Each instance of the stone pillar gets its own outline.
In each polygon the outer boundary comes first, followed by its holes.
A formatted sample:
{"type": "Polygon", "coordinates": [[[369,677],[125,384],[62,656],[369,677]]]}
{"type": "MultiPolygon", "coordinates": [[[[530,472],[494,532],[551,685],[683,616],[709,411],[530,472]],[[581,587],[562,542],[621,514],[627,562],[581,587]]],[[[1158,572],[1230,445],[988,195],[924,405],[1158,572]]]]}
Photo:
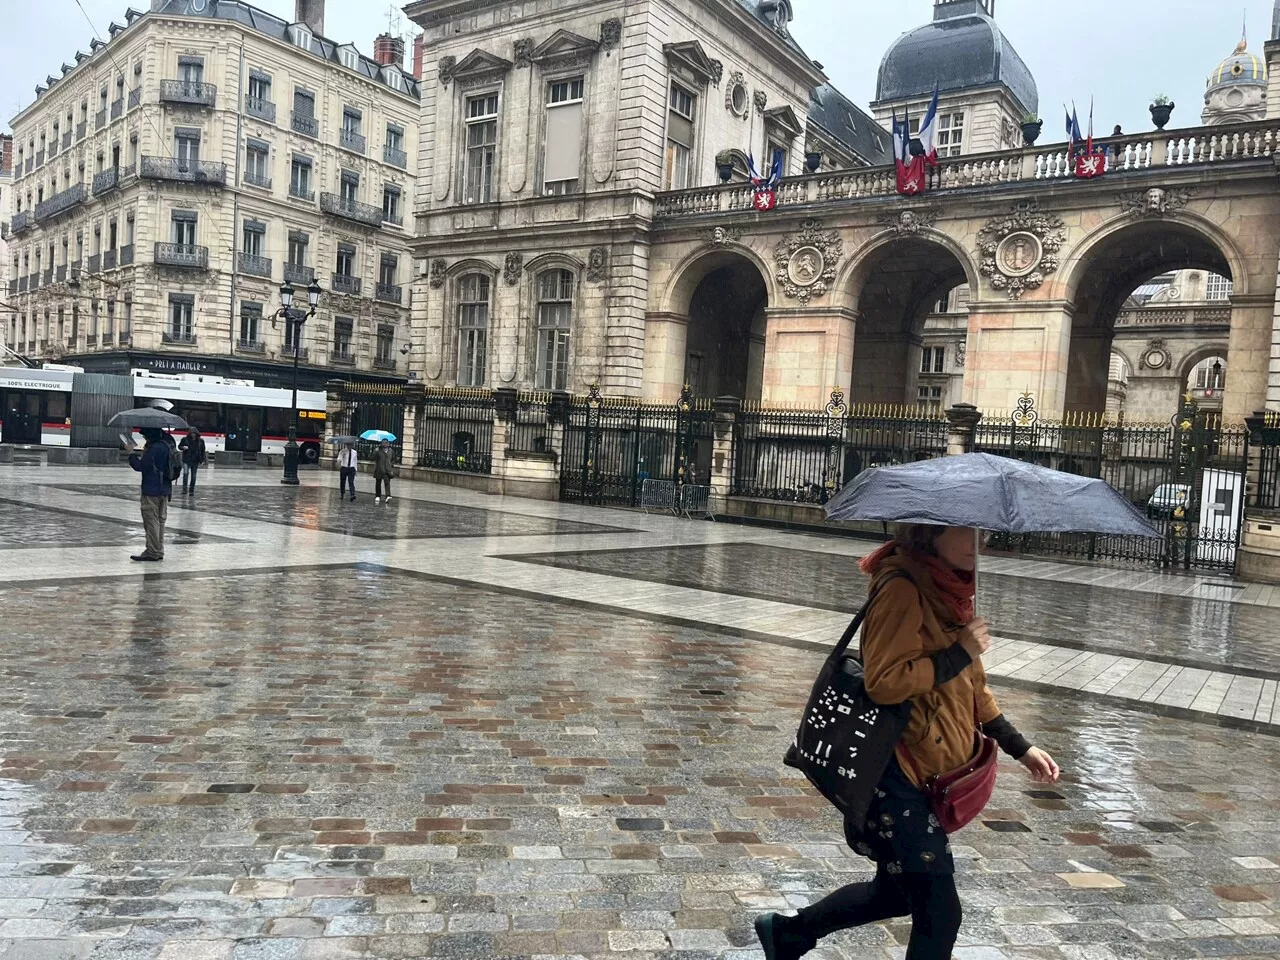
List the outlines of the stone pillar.
{"type": "Polygon", "coordinates": [[[676,403],[684,384],[686,361],[688,316],[671,313],[648,313],[645,322],[642,399],[650,403],[676,403]]]}
{"type": "Polygon", "coordinates": [[[421,383],[411,382],[404,385],[403,390],[404,403],[405,403],[401,436],[402,452],[402,466],[416,466],[418,461],[416,436],[418,431],[420,415],[425,403],[426,388],[421,383]]]}
{"type": "Polygon", "coordinates": [[[1280,409],[1280,360],[1272,360],[1280,348],[1280,334],[1277,330],[1277,310],[1275,293],[1269,293],[1264,296],[1248,296],[1232,297],[1232,317],[1228,346],[1226,382],[1223,399],[1223,423],[1239,423],[1264,404],[1269,409],[1280,409]]]}
{"type": "Polygon", "coordinates": [[[326,426],[321,455],[330,463],[336,455],[337,449],[332,442],[332,437],[346,433],[349,428],[345,396],[347,382],[340,380],[331,380],[326,382],[326,426]]]}
{"type": "Polygon", "coordinates": [[[983,415],[974,405],[966,403],[958,403],[945,411],[948,421],[947,456],[961,455],[973,452],[976,429],[983,415]]]}
{"type": "Polygon", "coordinates": [[[491,474],[496,477],[506,477],[506,454],[509,443],[509,430],[516,417],[519,400],[518,391],[514,388],[501,387],[494,390],[494,415],[491,439],[491,474]]]}
{"type": "Polygon", "coordinates": [[[765,403],[799,404],[816,408],[824,408],[834,388],[846,395],[851,385],[855,344],[856,314],[846,307],[812,308],[767,308],[766,338],[762,398],[765,403]]]}
{"type": "Polygon", "coordinates": [[[984,410],[1013,410],[1020,396],[1028,392],[1035,396],[1037,408],[1046,419],[1059,419],[1064,412],[1072,326],[1072,319],[1064,301],[1025,302],[1024,301],[970,303],[964,387],[964,401],[984,410]]]}
{"type": "Polygon", "coordinates": [[[742,407],[742,399],[729,396],[717,398],[714,402],[713,447],[712,451],[711,482],[712,507],[716,513],[722,513],[731,491],[735,460],[734,442],[737,419],[742,407]]]}

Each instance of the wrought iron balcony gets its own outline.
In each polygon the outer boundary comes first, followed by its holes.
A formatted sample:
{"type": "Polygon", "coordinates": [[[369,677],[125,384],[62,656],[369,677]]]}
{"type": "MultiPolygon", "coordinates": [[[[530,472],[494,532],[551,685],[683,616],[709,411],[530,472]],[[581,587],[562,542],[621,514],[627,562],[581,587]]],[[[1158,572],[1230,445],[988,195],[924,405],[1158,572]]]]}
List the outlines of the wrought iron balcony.
{"type": "Polygon", "coordinates": [[[256,339],[244,339],[242,338],[237,340],[236,349],[240,352],[261,354],[265,352],[265,345],[263,341],[256,339]]]}
{"type": "Polygon", "coordinates": [[[114,269],[117,265],[118,254],[116,249],[109,249],[103,253],[103,270],[114,269]]]}
{"type": "Polygon", "coordinates": [[[355,364],[355,355],[350,351],[349,347],[336,347],[330,356],[331,363],[350,364],[355,364]]]}
{"type": "Polygon", "coordinates": [[[98,130],[105,126],[107,121],[107,111],[105,108],[98,111],[95,115],[95,130],[98,130]]]}
{"type": "Polygon", "coordinates": [[[130,90],[128,97],[128,109],[131,110],[141,105],[142,91],[141,87],[130,90]]]}
{"type": "Polygon", "coordinates": [[[98,342],[98,337],[97,333],[92,335],[86,335],[86,347],[96,347],[98,342]]]}
{"type": "Polygon", "coordinates": [[[291,121],[292,129],[296,132],[314,138],[318,137],[318,120],[312,115],[299,113],[295,111],[291,115],[291,121]]]}
{"type": "Polygon", "coordinates": [[[82,121],[77,124],[75,133],[77,141],[84,139],[87,133],[87,121],[82,121]]]}
{"type": "Polygon", "coordinates": [[[224,186],[226,179],[226,163],[199,161],[189,161],[159,157],[142,156],[140,168],[141,176],[150,179],[207,185],[224,186]]]}
{"type": "Polygon", "coordinates": [[[246,171],[243,176],[243,182],[246,184],[270,190],[272,187],[272,182],[271,178],[263,174],[257,174],[250,171],[246,171]]]}
{"type": "MultiPolygon", "coordinates": [[[[285,343],[281,349],[280,354],[281,358],[286,359],[292,359],[295,355],[295,350],[294,345],[290,343],[285,343]]],[[[303,346],[298,346],[296,352],[297,359],[305,361],[309,356],[309,351],[307,347],[303,346]]]]}
{"type": "Polygon", "coordinates": [[[384,207],[383,221],[397,226],[403,226],[403,217],[400,213],[387,211],[384,207]]]}
{"type": "Polygon", "coordinates": [[[376,287],[376,299],[382,302],[393,303],[397,305],[402,305],[402,295],[403,291],[401,286],[392,284],[378,283],[376,287]]]}
{"type": "Polygon", "coordinates": [[[112,120],[117,119],[123,115],[124,109],[124,99],[120,98],[111,103],[110,110],[110,116],[112,120]]]}
{"type": "Polygon", "coordinates": [[[272,274],[272,259],[240,252],[238,256],[238,267],[240,273],[259,277],[270,278],[272,274]]]}
{"type": "Polygon", "coordinates": [[[87,257],[86,273],[91,275],[100,272],[101,268],[101,254],[94,254],[87,257]]]}
{"type": "Polygon", "coordinates": [[[113,189],[119,185],[120,177],[120,169],[116,167],[110,167],[94,175],[92,187],[92,194],[96,197],[113,189]]]}
{"type": "Polygon", "coordinates": [[[189,104],[211,107],[215,105],[217,89],[215,85],[203,82],[182,80],[162,80],[160,86],[160,98],[162,102],[189,104]]]}
{"type": "Polygon", "coordinates": [[[73,137],[73,133],[71,130],[67,130],[62,136],[61,146],[64,151],[72,145],[73,137]]]}
{"type": "Polygon", "coordinates": [[[246,96],[244,101],[245,111],[248,115],[273,123],[276,118],[276,105],[271,101],[258,97],[246,96]]]}
{"type": "Polygon", "coordinates": [[[283,266],[283,279],[292,284],[309,285],[314,278],[314,268],[307,266],[286,262],[283,266]]]}
{"type": "Polygon", "coordinates": [[[61,192],[38,204],[35,209],[35,220],[39,222],[49,219],[71,208],[87,199],[88,193],[85,184],[79,183],[61,192]]]}
{"type": "Polygon", "coordinates": [[[176,243],[156,242],[154,253],[154,263],[161,265],[203,270],[208,268],[208,248],[204,246],[176,243]]]}
{"type": "Polygon", "coordinates": [[[396,359],[392,356],[387,356],[383,357],[374,357],[373,368],[386,371],[394,371],[397,366],[396,359]]]}
{"type": "Polygon", "coordinates": [[[381,227],[383,220],[382,208],[352,200],[331,193],[320,193],[320,209],[325,213],[364,225],[376,228],[381,227]]]}
{"type": "Polygon", "coordinates": [[[353,130],[344,129],[340,131],[339,142],[340,147],[346,150],[363,155],[366,151],[367,144],[366,137],[353,130]]]}
{"type": "Polygon", "coordinates": [[[384,149],[384,162],[403,169],[407,169],[407,152],[387,146],[384,149]]]}
{"type": "Polygon", "coordinates": [[[170,344],[192,345],[196,345],[196,337],[194,333],[189,331],[177,330],[171,328],[162,332],[162,342],[170,344]]]}
{"type": "Polygon", "coordinates": [[[332,276],[332,283],[331,288],[332,292],[337,293],[353,295],[357,295],[361,294],[362,284],[361,278],[345,274],[335,273],[332,276]]]}
{"type": "Polygon", "coordinates": [[[134,244],[127,244],[120,247],[120,254],[119,261],[121,267],[134,264],[134,244]]]}
{"type": "Polygon", "coordinates": [[[113,332],[106,332],[100,336],[100,346],[110,346],[113,344],[115,337],[113,332]]]}
{"type": "Polygon", "coordinates": [[[294,198],[303,200],[314,203],[315,199],[315,195],[314,191],[307,189],[295,182],[290,182],[289,195],[294,198]]]}
{"type": "Polygon", "coordinates": [[[16,236],[30,227],[33,222],[30,211],[23,211],[15,213],[10,223],[10,229],[12,234],[16,236]]]}

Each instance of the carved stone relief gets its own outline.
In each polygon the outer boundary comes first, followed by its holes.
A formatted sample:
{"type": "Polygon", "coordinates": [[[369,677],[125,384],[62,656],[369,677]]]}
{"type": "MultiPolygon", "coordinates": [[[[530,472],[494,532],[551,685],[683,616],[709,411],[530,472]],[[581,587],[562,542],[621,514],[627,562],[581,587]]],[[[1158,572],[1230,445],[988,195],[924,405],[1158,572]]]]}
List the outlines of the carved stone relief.
{"type": "Polygon", "coordinates": [[[444,285],[446,279],[447,263],[443,258],[436,258],[431,261],[430,274],[430,284],[432,288],[438,289],[444,285]]]}
{"type": "Polygon", "coordinates": [[[519,284],[523,268],[523,254],[519,252],[510,252],[506,254],[503,273],[504,280],[507,285],[513,286],[519,284]]]}
{"type": "Polygon", "coordinates": [[[1151,340],[1141,357],[1139,365],[1141,369],[1162,370],[1168,369],[1172,362],[1172,357],[1164,339],[1156,338],[1151,340]]]}
{"type": "Polygon", "coordinates": [[[725,246],[731,243],[740,241],[742,234],[741,228],[734,226],[725,227],[717,226],[710,231],[709,238],[710,242],[716,246],[725,246]]]}
{"type": "Polygon", "coordinates": [[[440,82],[447,88],[452,79],[457,63],[456,57],[451,55],[441,57],[438,66],[438,70],[440,82]]]}
{"type": "Polygon", "coordinates": [[[586,273],[587,281],[595,283],[602,283],[608,279],[609,250],[605,247],[593,247],[590,251],[586,273]]]}
{"type": "Polygon", "coordinates": [[[768,105],[768,95],[766,91],[760,90],[756,90],[753,95],[753,100],[758,113],[763,113],[768,105]]]}
{"type": "Polygon", "coordinates": [[[1119,195],[1120,205],[1128,215],[1141,219],[1163,217],[1179,210],[1187,204],[1190,198],[1190,191],[1186,189],[1169,189],[1155,187],[1145,190],[1124,192],[1119,195]]]}
{"type": "Polygon", "coordinates": [[[799,233],[786,236],[775,247],[774,257],[777,267],[776,278],[786,296],[807,304],[811,298],[824,296],[836,279],[837,266],[843,254],[843,242],[836,232],[823,232],[821,220],[811,219],[804,222],[799,233]]]}
{"type": "Polygon", "coordinates": [[[938,218],[938,210],[935,206],[926,208],[908,209],[902,210],[896,214],[885,214],[878,217],[877,222],[894,234],[903,235],[916,235],[922,230],[930,228],[935,224],[938,218]]]}
{"type": "Polygon", "coordinates": [[[1057,255],[1065,240],[1064,223],[1060,217],[1041,212],[1036,200],[1016,202],[1010,213],[990,219],[978,235],[978,245],[981,256],[980,272],[988,278],[993,288],[1007,292],[1010,300],[1020,299],[1025,291],[1037,289],[1044,284],[1047,275],[1056,271],[1061,264],[1057,255]]]}
{"type": "Polygon", "coordinates": [[[717,59],[711,59],[710,64],[711,78],[714,85],[719,87],[723,74],[724,66],[723,62],[717,59]]]}
{"type": "Polygon", "coordinates": [[[535,47],[534,42],[531,38],[521,38],[514,41],[513,48],[513,61],[516,68],[526,68],[531,65],[533,52],[535,47]]]}
{"type": "Polygon", "coordinates": [[[604,21],[601,26],[600,41],[602,48],[610,51],[619,45],[622,35],[622,20],[618,18],[611,18],[604,21]]]}

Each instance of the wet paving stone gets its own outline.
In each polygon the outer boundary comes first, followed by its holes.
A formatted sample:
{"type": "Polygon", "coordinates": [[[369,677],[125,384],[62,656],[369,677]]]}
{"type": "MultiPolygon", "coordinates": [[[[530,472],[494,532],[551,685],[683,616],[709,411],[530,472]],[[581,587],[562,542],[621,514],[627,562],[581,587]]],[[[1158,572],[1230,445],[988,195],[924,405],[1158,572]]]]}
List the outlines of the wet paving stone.
{"type": "MultiPolygon", "coordinates": [[[[131,522],[57,509],[0,498],[0,551],[13,551],[53,546],[75,547],[125,546],[142,548],[146,543],[141,521],[131,522]]],[[[230,539],[185,529],[170,522],[165,542],[176,545],[189,545],[204,542],[234,542],[230,539]]],[[[12,557],[7,562],[16,562],[12,557]]]]}

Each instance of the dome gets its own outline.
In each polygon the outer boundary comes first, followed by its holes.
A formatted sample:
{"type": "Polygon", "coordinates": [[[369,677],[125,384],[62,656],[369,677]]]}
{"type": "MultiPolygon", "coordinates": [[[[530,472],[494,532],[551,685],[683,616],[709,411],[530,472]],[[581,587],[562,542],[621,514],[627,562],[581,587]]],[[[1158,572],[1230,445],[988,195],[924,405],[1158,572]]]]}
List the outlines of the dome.
{"type": "Polygon", "coordinates": [[[1249,85],[1266,87],[1268,80],[1268,73],[1266,64],[1261,58],[1247,51],[1247,42],[1242,39],[1233,54],[1222,62],[1211,74],[1208,81],[1208,89],[1212,91],[1223,87],[1249,85]]]}
{"type": "Polygon", "coordinates": [[[1027,113],[1038,112],[1038,88],[1030,70],[989,15],[980,0],[953,0],[938,7],[935,21],[904,34],[889,48],[880,66],[877,88],[877,101],[896,101],[930,96],[937,84],[943,93],[1003,84],[1027,113]]]}

